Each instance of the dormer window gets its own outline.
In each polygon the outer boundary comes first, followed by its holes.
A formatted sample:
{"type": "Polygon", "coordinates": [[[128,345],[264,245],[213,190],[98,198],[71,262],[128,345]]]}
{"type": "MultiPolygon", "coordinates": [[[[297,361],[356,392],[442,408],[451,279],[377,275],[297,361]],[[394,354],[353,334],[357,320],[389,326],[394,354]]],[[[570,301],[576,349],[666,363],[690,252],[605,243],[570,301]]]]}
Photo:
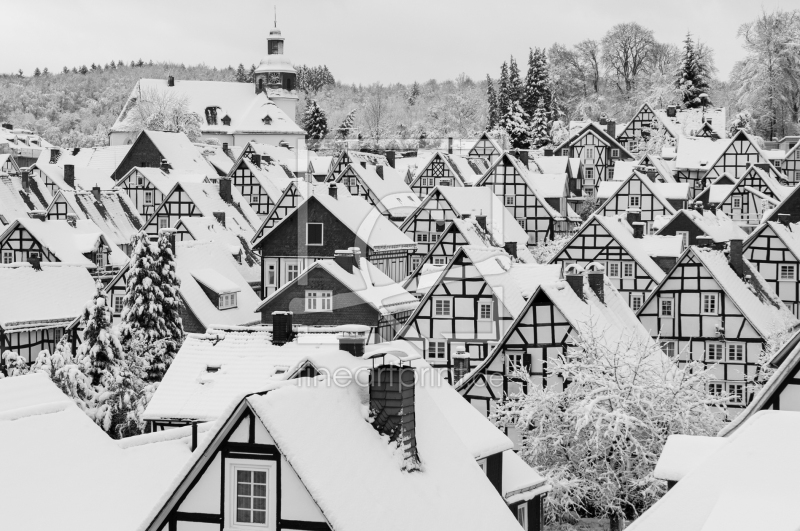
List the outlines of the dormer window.
{"type": "Polygon", "coordinates": [[[212,364],[208,364],[206,368],[206,372],[209,373],[216,373],[220,370],[221,366],[222,365],[217,364],[213,365],[212,364]]]}
{"type": "Polygon", "coordinates": [[[224,126],[230,126],[231,122],[231,118],[227,115],[222,118],[222,122],[224,126]]]}
{"type": "Polygon", "coordinates": [[[262,122],[266,125],[271,125],[272,123],[272,118],[268,115],[266,115],[262,120],[262,122]]]}
{"type": "Polygon", "coordinates": [[[196,269],[191,271],[191,275],[198,284],[213,305],[219,310],[226,310],[238,307],[238,294],[241,290],[237,284],[221,274],[214,269],[208,268],[204,269],[196,269]]]}
{"type": "Polygon", "coordinates": [[[217,125],[217,111],[218,107],[207,107],[205,110],[206,121],[208,125],[217,125]]]}
{"type": "Polygon", "coordinates": [[[219,298],[218,309],[223,310],[237,307],[237,293],[230,293],[228,294],[221,294],[219,298]]]}

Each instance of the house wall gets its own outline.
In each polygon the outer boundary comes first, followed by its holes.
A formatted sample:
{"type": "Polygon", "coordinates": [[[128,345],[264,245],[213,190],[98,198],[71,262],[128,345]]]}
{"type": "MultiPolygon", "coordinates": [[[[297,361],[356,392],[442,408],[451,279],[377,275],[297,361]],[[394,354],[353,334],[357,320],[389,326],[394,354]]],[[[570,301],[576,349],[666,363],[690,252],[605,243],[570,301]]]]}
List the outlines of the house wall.
{"type": "Polygon", "coordinates": [[[123,189],[129,196],[132,200],[138,212],[146,220],[152,215],[155,210],[164,200],[164,194],[157,188],[143,175],[139,171],[135,171],[122,181],[117,183],[115,187],[123,189]],[[140,178],[142,184],[139,184],[140,178]]]}
{"type": "Polygon", "coordinates": [[[26,262],[32,253],[39,253],[42,262],[59,262],[60,260],[36,239],[22,226],[18,225],[11,233],[4,233],[4,237],[0,242],[0,256],[9,251],[13,253],[13,262],[26,262]]]}
{"type": "Polygon", "coordinates": [[[729,145],[718,159],[711,167],[705,175],[706,180],[718,177],[725,173],[732,178],[738,179],[744,176],[749,165],[757,163],[766,163],[769,161],[762,157],[757,149],[742,132],[730,141],[729,145]]]}
{"type": "Polygon", "coordinates": [[[795,315],[800,316],[800,283],[797,276],[800,272],[800,262],[777,235],[771,226],[767,224],[755,239],[748,241],[747,246],[744,250],[744,257],[752,263],[767,282],[771,288],[795,315]],[[791,281],[785,281],[779,280],[779,269],[780,265],[793,265],[795,269],[795,279],[791,281]]]}
{"type": "Polygon", "coordinates": [[[441,155],[437,153],[423,170],[419,172],[414,180],[409,187],[422,199],[426,197],[436,186],[447,186],[462,187],[463,185],[460,178],[454,174],[443,160],[441,155]],[[442,180],[446,181],[443,184],[442,180]]]}
{"type": "Polygon", "coordinates": [[[274,203],[267,192],[261,185],[245,162],[244,157],[235,168],[230,173],[232,184],[253,209],[259,216],[263,220],[274,206],[274,203]]]}
{"type": "MultiPolygon", "coordinates": [[[[55,327],[17,332],[12,331],[6,332],[0,329],[0,352],[12,351],[18,354],[29,363],[34,362],[41,351],[47,350],[51,353],[55,352],[55,349],[64,333],[64,326],[57,326],[55,327]]],[[[4,362],[0,362],[0,367],[4,366],[4,362]]]]}
{"type": "Polygon", "coordinates": [[[127,174],[133,167],[148,167],[157,168],[161,166],[161,161],[163,157],[161,153],[146,134],[140,134],[134,142],[131,148],[112,174],[112,178],[117,181],[127,174]]]}
{"type": "MultiPolygon", "coordinates": [[[[604,216],[612,216],[626,213],[630,207],[640,209],[641,215],[640,221],[646,223],[645,232],[650,235],[656,216],[673,215],[675,211],[673,205],[664,205],[641,180],[635,173],[631,178],[624,183],[600,208],[597,213],[604,216]],[[639,206],[632,205],[631,197],[638,197],[639,206]]],[[[682,204],[677,208],[682,208],[682,204]]]]}

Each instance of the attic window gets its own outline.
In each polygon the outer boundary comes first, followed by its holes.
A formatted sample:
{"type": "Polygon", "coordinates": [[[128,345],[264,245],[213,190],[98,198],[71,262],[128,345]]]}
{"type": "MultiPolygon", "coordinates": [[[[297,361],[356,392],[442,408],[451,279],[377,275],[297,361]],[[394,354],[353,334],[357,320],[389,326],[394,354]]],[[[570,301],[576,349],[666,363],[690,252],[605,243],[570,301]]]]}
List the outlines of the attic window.
{"type": "Polygon", "coordinates": [[[272,118],[268,115],[266,115],[262,120],[262,122],[266,125],[271,125],[272,123],[272,118]]]}
{"type": "Polygon", "coordinates": [[[231,122],[231,118],[227,115],[222,118],[222,122],[224,126],[230,126],[231,122]]]}
{"type": "Polygon", "coordinates": [[[226,294],[221,294],[219,297],[219,301],[218,308],[221,310],[233,308],[237,307],[237,293],[228,293],[226,294]]]}
{"type": "Polygon", "coordinates": [[[217,111],[218,107],[207,107],[205,110],[206,121],[208,125],[217,125],[217,111]]]}
{"type": "Polygon", "coordinates": [[[218,365],[207,365],[206,370],[207,373],[216,373],[220,370],[221,366],[222,365],[216,364],[218,365]]]}

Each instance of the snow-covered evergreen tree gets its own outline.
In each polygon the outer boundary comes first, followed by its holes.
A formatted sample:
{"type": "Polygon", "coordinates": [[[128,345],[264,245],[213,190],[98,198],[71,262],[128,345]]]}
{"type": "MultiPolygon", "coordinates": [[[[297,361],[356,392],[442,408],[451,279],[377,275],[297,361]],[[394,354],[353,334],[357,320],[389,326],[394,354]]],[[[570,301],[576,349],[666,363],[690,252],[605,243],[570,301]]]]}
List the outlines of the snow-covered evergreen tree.
{"type": "Polygon", "coordinates": [[[308,99],[302,121],[302,126],[306,133],[307,140],[312,140],[310,148],[319,143],[328,133],[327,117],[324,111],[318,105],[316,101],[312,99],[308,99]]]}
{"type": "Polygon", "coordinates": [[[235,81],[242,83],[248,82],[248,75],[242,63],[240,63],[236,70],[235,77],[235,81]]]}
{"type": "Polygon", "coordinates": [[[509,103],[515,102],[522,103],[524,92],[520,72],[516,61],[513,56],[511,56],[509,65],[508,90],[509,103]]]}
{"type": "Polygon", "coordinates": [[[552,89],[550,85],[549,72],[546,56],[544,50],[537,49],[529,51],[528,70],[526,78],[523,100],[523,107],[530,116],[534,116],[540,100],[544,101],[544,106],[548,122],[551,118],[552,112],[552,89]]]}
{"type": "MultiPolygon", "coordinates": [[[[544,389],[534,383],[530,384],[526,393],[513,394],[492,416],[499,425],[517,427],[521,440],[519,455],[549,479],[553,487],[545,502],[549,520],[570,522],[583,515],[609,518],[612,530],[618,530],[621,519],[639,515],[663,495],[666,486],[651,474],[669,434],[681,434],[714,436],[723,423],[718,407],[729,398],[711,395],[707,385],[715,377],[698,362],[690,362],[681,367],[661,352],[656,343],[624,338],[616,342],[609,340],[606,332],[590,322],[582,325],[578,343],[567,355],[553,360],[553,373],[570,382],[562,391],[552,384],[544,389]]],[[[520,367],[519,377],[526,378],[527,372],[520,367]]]]}
{"type": "Polygon", "coordinates": [[[410,89],[408,99],[408,103],[411,107],[416,103],[417,99],[420,95],[421,91],[420,86],[418,82],[414,81],[410,89]]]}
{"type": "Polygon", "coordinates": [[[749,134],[754,134],[753,129],[753,122],[751,113],[747,110],[743,110],[737,114],[730,122],[728,128],[728,136],[733,137],[738,131],[742,130],[749,134]]]}
{"type": "Polygon", "coordinates": [[[157,269],[157,251],[154,245],[150,242],[147,234],[139,233],[132,240],[133,250],[131,258],[123,304],[120,326],[120,333],[123,344],[127,344],[139,333],[162,335],[157,332],[163,319],[161,315],[162,309],[159,303],[160,296],[157,292],[160,282],[160,275],[157,269]]]}
{"type": "Polygon", "coordinates": [[[112,328],[112,312],[107,303],[107,298],[104,292],[102,283],[98,281],[96,285],[96,292],[91,301],[86,305],[81,320],[83,331],[83,340],[78,349],[77,359],[85,374],[91,378],[92,385],[107,387],[114,383],[120,372],[120,368],[123,363],[123,350],[116,333],[112,328]]]}
{"type": "Polygon", "coordinates": [[[684,106],[688,108],[702,107],[701,94],[707,94],[710,90],[707,80],[708,74],[707,67],[699,61],[695,50],[695,46],[691,38],[691,34],[687,32],[687,36],[684,42],[684,52],[680,67],[675,84],[678,90],[681,95],[684,106]]]}
{"type": "Polygon", "coordinates": [[[355,116],[357,109],[353,109],[348,113],[343,121],[339,126],[336,131],[338,137],[342,139],[347,139],[351,132],[354,124],[355,116]]]}
{"type": "Polygon", "coordinates": [[[499,84],[497,94],[498,124],[497,125],[502,128],[505,128],[506,122],[506,118],[511,100],[509,93],[509,88],[508,67],[506,62],[504,62],[501,67],[501,72],[499,80],[499,84]]]}
{"type": "Polygon", "coordinates": [[[497,95],[495,91],[493,83],[489,75],[487,73],[487,87],[488,113],[488,121],[486,130],[489,131],[493,129],[498,124],[499,120],[498,106],[497,95]]]}
{"type": "Polygon", "coordinates": [[[547,110],[546,111],[544,100],[540,99],[538,103],[532,120],[530,129],[531,147],[537,149],[547,145],[551,143],[551,139],[549,133],[547,110]]]}
{"type": "Polygon", "coordinates": [[[183,325],[181,315],[182,300],[179,293],[180,281],[176,272],[175,258],[170,235],[170,231],[163,230],[158,239],[155,266],[160,275],[160,290],[163,321],[163,329],[159,338],[150,333],[151,343],[158,343],[151,346],[149,354],[147,358],[146,379],[151,382],[156,382],[161,380],[182,343],[184,335],[183,325]]]}
{"type": "Polygon", "coordinates": [[[530,127],[528,123],[528,118],[527,114],[522,108],[520,102],[516,101],[511,103],[510,107],[504,118],[505,128],[509,136],[510,143],[512,148],[523,149],[527,149],[530,145],[530,127]]]}

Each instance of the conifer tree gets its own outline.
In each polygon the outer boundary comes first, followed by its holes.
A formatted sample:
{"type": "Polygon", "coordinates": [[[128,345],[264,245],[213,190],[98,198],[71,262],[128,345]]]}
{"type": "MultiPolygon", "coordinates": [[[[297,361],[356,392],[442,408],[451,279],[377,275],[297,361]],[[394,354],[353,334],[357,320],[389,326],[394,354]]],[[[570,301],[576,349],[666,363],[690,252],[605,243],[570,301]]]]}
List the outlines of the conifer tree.
{"type": "Polygon", "coordinates": [[[549,73],[545,52],[537,48],[536,50],[531,50],[529,54],[528,71],[526,77],[525,89],[523,107],[530,116],[534,116],[538,106],[539,100],[543,100],[544,106],[549,120],[551,116],[552,106],[552,91],[550,86],[549,73]]]}
{"type": "Polygon", "coordinates": [[[69,68],[66,66],[64,66],[62,72],[64,74],[66,74],[70,72],[69,68]]]}
{"type": "Polygon", "coordinates": [[[530,130],[531,144],[531,148],[540,148],[551,143],[549,133],[547,113],[543,99],[539,99],[531,124],[531,132],[530,130]]]}
{"type": "Polygon", "coordinates": [[[530,127],[527,122],[529,118],[527,114],[522,108],[518,101],[515,101],[510,104],[509,111],[506,116],[505,121],[505,129],[509,135],[509,139],[512,148],[521,149],[527,149],[530,145],[530,127]]]}
{"type": "Polygon", "coordinates": [[[113,384],[120,373],[121,367],[124,363],[122,347],[116,334],[112,329],[112,312],[107,302],[102,283],[98,281],[96,285],[96,292],[91,301],[86,305],[81,320],[83,328],[83,340],[77,352],[77,360],[83,371],[91,380],[93,386],[107,387],[113,384]]]}
{"type": "Polygon", "coordinates": [[[306,138],[312,140],[312,146],[319,143],[328,133],[327,117],[323,110],[319,107],[316,101],[312,99],[308,99],[302,121],[302,126],[306,133],[306,138]]]}
{"type": "Polygon", "coordinates": [[[355,115],[358,109],[352,109],[347,115],[336,131],[338,136],[342,139],[346,139],[350,134],[354,123],[355,115]]]}
{"type": "Polygon", "coordinates": [[[509,108],[510,101],[509,88],[508,66],[506,62],[504,62],[501,67],[501,71],[498,90],[497,94],[498,126],[505,129],[506,122],[506,118],[509,108]]]}
{"type": "Polygon", "coordinates": [[[688,33],[684,44],[684,53],[675,83],[676,87],[681,94],[684,106],[688,108],[696,108],[704,105],[699,95],[710,92],[709,86],[707,80],[707,67],[701,63],[698,59],[690,33],[688,33]]]}
{"type": "Polygon", "coordinates": [[[248,75],[247,82],[251,83],[255,82],[255,73],[256,67],[255,65],[251,65],[251,67],[249,71],[248,70],[248,75]]]}
{"type": "Polygon", "coordinates": [[[150,337],[160,343],[152,346],[146,357],[146,379],[151,382],[156,382],[161,380],[182,343],[184,333],[181,315],[182,302],[179,291],[180,281],[176,272],[175,258],[173,250],[173,231],[164,229],[159,236],[155,264],[160,276],[160,290],[163,321],[163,330],[160,337],[150,337]]]}
{"type": "Polygon", "coordinates": [[[236,70],[235,77],[235,81],[242,83],[248,82],[248,75],[244,68],[243,64],[240,63],[236,70]]]}
{"type": "Polygon", "coordinates": [[[524,91],[518,66],[513,56],[510,58],[509,69],[509,78],[508,85],[509,103],[514,102],[522,102],[523,93],[524,91]]]}
{"type": "Polygon", "coordinates": [[[160,282],[160,275],[156,269],[157,257],[155,248],[150,242],[147,234],[139,233],[132,239],[133,252],[131,257],[126,290],[123,300],[123,309],[121,317],[120,331],[123,344],[127,344],[139,333],[156,333],[159,327],[159,316],[161,309],[158,304],[158,295],[156,291],[160,282]]]}
{"type": "Polygon", "coordinates": [[[33,75],[35,76],[33,77],[37,77],[41,76],[41,72],[39,68],[37,67],[36,67],[33,75]]]}
{"type": "Polygon", "coordinates": [[[497,95],[495,91],[493,83],[489,75],[487,73],[487,97],[489,109],[488,117],[487,130],[492,130],[497,126],[499,119],[497,95]]]}
{"type": "Polygon", "coordinates": [[[415,81],[412,85],[409,93],[408,102],[410,106],[414,105],[421,92],[420,88],[419,83],[415,81]]]}

